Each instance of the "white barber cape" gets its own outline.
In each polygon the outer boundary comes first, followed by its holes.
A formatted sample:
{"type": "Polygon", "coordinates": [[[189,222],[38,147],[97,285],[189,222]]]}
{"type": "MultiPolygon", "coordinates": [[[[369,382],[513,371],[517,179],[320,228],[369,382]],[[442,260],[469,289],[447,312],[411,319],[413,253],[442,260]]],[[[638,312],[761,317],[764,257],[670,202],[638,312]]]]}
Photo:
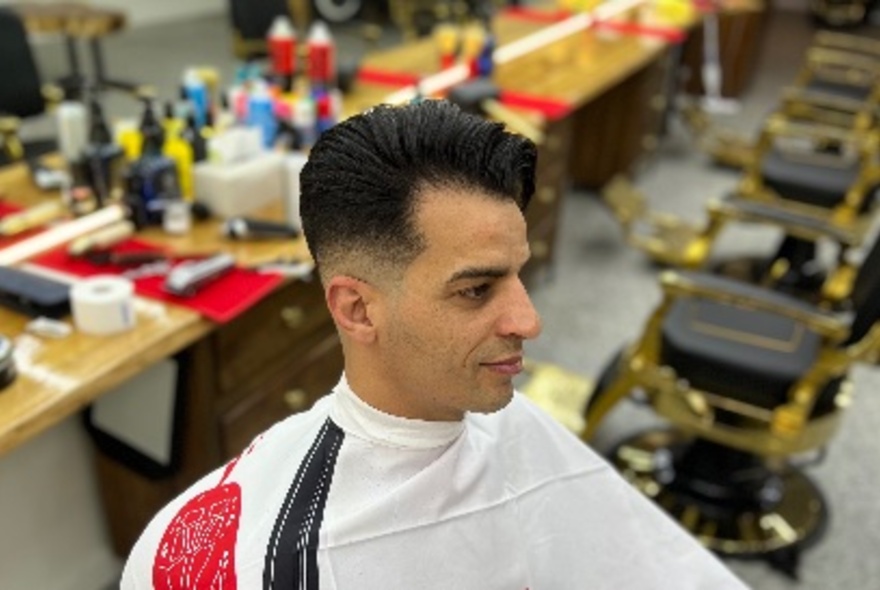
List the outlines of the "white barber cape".
{"type": "Polygon", "coordinates": [[[468,414],[462,422],[438,423],[409,420],[387,415],[365,404],[349,388],[344,377],[336,389],[307,412],[286,419],[258,437],[240,457],[207,476],[163,509],[144,532],[127,560],[121,587],[125,590],[231,589],[362,590],[518,590],[741,589],[746,588],[710,553],[620,477],[606,462],[518,393],[504,410],[488,415],[468,414]]]}

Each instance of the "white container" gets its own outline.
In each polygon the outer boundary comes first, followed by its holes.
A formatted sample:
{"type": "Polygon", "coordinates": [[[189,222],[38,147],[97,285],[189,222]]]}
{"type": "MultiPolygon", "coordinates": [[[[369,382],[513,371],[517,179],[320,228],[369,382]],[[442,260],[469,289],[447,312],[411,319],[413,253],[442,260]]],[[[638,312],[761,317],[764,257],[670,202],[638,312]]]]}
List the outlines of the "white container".
{"type": "Polygon", "coordinates": [[[302,230],[302,225],[300,213],[300,174],[308,159],[305,153],[294,152],[285,155],[284,160],[284,164],[286,172],[285,177],[285,190],[284,207],[285,221],[298,230],[302,230]]]}
{"type": "Polygon", "coordinates": [[[194,167],[195,198],[209,207],[213,214],[222,217],[231,217],[243,215],[284,200],[287,171],[283,155],[275,152],[265,152],[255,157],[241,162],[218,163],[208,162],[197,163],[194,167]]]}

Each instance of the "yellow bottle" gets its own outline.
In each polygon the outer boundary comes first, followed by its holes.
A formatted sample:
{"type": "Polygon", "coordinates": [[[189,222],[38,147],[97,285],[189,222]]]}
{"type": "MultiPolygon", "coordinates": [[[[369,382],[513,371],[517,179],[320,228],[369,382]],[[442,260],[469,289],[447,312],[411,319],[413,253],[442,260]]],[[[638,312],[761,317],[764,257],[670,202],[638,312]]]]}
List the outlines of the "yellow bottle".
{"type": "Polygon", "coordinates": [[[194,195],[194,177],[193,166],[194,160],[193,149],[186,141],[182,139],[179,132],[179,133],[167,135],[165,141],[163,148],[163,154],[175,162],[178,174],[181,196],[185,200],[189,201],[193,199],[194,195]]]}

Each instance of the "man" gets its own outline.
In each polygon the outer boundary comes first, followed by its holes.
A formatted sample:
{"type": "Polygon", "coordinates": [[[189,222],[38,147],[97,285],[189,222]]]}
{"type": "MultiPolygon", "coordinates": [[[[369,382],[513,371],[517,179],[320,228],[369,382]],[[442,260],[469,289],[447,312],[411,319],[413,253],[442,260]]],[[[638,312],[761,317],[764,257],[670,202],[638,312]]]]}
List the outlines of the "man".
{"type": "Polygon", "coordinates": [[[717,560],[625,482],[592,451],[513,390],[513,378],[522,370],[523,342],[540,334],[540,321],[517,274],[530,257],[523,211],[533,193],[536,152],[532,142],[438,100],[401,107],[382,106],[341,123],[321,137],[302,173],[301,216],[343,347],[346,370],[335,390],[307,412],[290,417],[260,436],[239,458],[203,479],[160,513],[139,540],[126,566],[122,588],[292,588],[310,590],[528,590],[744,588],[717,560]]]}

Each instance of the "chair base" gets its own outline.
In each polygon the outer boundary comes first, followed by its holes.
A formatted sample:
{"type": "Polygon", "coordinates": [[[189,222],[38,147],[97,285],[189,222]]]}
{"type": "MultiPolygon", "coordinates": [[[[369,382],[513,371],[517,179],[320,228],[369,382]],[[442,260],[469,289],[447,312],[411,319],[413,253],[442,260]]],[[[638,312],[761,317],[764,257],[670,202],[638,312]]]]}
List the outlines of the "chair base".
{"type": "Polygon", "coordinates": [[[611,452],[611,461],[627,480],[653,500],[711,550],[728,557],[766,559],[771,566],[796,579],[800,550],[820,537],[827,523],[828,515],[826,503],[819,489],[799,469],[784,463],[772,470],[760,458],[669,430],[650,430],[627,439],[611,452]]]}

